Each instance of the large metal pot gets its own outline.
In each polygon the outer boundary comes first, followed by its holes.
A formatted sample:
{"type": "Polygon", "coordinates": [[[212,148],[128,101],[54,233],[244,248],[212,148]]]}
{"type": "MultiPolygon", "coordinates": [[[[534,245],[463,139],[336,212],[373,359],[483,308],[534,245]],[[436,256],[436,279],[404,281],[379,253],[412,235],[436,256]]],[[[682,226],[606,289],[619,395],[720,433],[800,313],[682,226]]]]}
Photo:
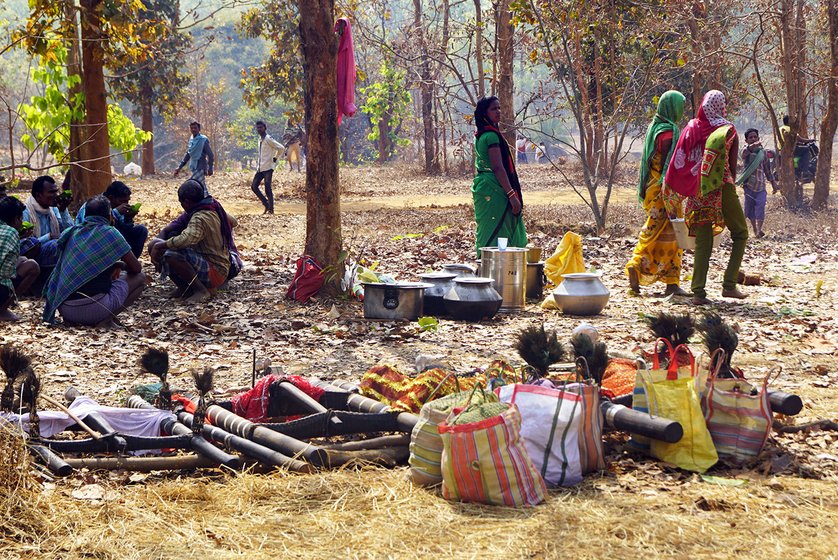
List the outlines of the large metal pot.
{"type": "Polygon", "coordinates": [[[424,311],[424,292],[431,284],[412,282],[382,283],[373,283],[363,282],[364,292],[364,317],[368,319],[403,320],[414,320],[423,315],[424,311]]]}
{"type": "Polygon", "coordinates": [[[563,275],[563,281],[553,292],[554,300],[563,313],[573,315],[595,315],[601,312],[609,300],[610,292],[601,281],[599,273],[573,273],[563,275]]]}
{"type": "Polygon", "coordinates": [[[539,299],[543,296],[544,276],[544,261],[537,262],[528,262],[527,265],[526,288],[526,297],[529,299],[539,299]]]}
{"type": "Polygon", "coordinates": [[[527,249],[511,247],[503,250],[493,247],[483,247],[481,251],[481,263],[479,272],[480,276],[493,279],[495,288],[501,295],[503,299],[501,310],[508,311],[517,311],[524,308],[526,300],[527,249]]]}
{"type": "Polygon", "coordinates": [[[454,278],[454,285],[444,297],[445,308],[449,315],[458,320],[478,321],[484,318],[492,318],[500,308],[502,301],[502,296],[493,288],[493,280],[489,278],[472,277],[468,278],[454,278]]]}
{"type": "Polygon", "coordinates": [[[422,281],[430,285],[425,291],[424,296],[424,314],[427,315],[437,316],[445,314],[444,296],[454,285],[453,281],[456,277],[456,273],[442,272],[434,272],[419,275],[422,281]]]}
{"type": "Polygon", "coordinates": [[[458,277],[474,277],[476,272],[475,268],[470,265],[461,263],[448,263],[442,265],[443,267],[442,271],[448,273],[454,273],[458,277]]]}

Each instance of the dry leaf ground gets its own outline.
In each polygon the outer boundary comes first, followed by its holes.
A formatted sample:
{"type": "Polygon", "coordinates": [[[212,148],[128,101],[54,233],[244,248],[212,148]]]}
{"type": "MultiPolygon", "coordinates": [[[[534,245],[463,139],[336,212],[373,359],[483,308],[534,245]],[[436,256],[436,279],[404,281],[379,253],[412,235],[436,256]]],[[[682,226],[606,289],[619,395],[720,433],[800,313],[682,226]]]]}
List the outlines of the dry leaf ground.
{"type": "MultiPolygon", "coordinates": [[[[740,486],[719,486],[627,452],[621,434],[609,437],[610,471],[573,489],[552,492],[548,504],[522,511],[450,503],[405,481],[404,470],[348,470],[309,476],[242,474],[209,476],[160,474],[131,480],[126,473],[78,475],[42,489],[29,489],[23,504],[3,494],[8,516],[0,524],[3,558],[189,558],[372,557],[554,558],[566,554],[581,558],[674,557],[751,558],[773,556],[832,559],[837,543],[834,529],[838,516],[838,433],[814,430],[793,434],[773,434],[763,458],[742,468],[716,467],[709,475],[746,481],[740,486]],[[72,499],[73,489],[94,483],[118,490],[116,499],[95,501],[72,499]]],[[[0,342],[22,344],[32,353],[48,394],[58,398],[70,383],[106,404],[118,404],[133,385],[154,380],[138,375],[137,359],[147,345],[162,345],[172,354],[174,386],[188,386],[188,368],[209,364],[221,366],[218,385],[225,388],[249,386],[252,348],[290,373],[355,380],[371,365],[385,360],[409,370],[417,353],[444,354],[457,371],[483,366],[498,355],[519,362],[513,347],[517,330],[542,321],[566,338],[579,319],[540,309],[534,302],[519,314],[501,314],[491,322],[473,324],[441,320],[436,332],[420,332],[416,324],[364,321],[361,303],[346,299],[320,299],[304,306],[283,298],[304,238],[303,175],[281,171],[275,179],[277,215],[263,216],[244,173],[212,176],[209,189],[241,223],[236,235],[248,267],[227,289],[202,309],[164,299],[166,288],[155,282],[114,331],[45,326],[38,321],[43,304],[30,300],[20,303],[21,323],[0,326],[0,342]],[[333,305],[340,317],[328,315],[333,305]]],[[[765,238],[749,241],[744,268],[769,280],[761,286],[745,288],[751,297],[743,302],[720,300],[721,271],[731,245],[728,238],[714,254],[708,292],[720,313],[739,325],[741,345],[735,360],[750,376],[761,377],[777,366],[784,368],[775,387],[802,395],[806,405],[799,417],[783,421],[800,424],[823,419],[837,420],[838,250],[834,243],[838,221],[835,211],[803,216],[782,211],[778,198],[770,198],[765,238]]],[[[473,258],[474,229],[468,179],[427,178],[409,168],[343,168],[343,236],[353,257],[407,280],[444,262],[470,262],[473,258]]],[[[614,351],[628,352],[651,341],[640,316],[660,310],[690,311],[687,302],[654,297],[655,288],[630,297],[623,270],[643,217],[629,184],[614,191],[607,232],[596,237],[589,214],[573,192],[544,167],[530,165],[522,171],[528,232],[549,255],[568,228],[584,234],[585,262],[601,271],[612,298],[602,315],[590,319],[614,351]]],[[[133,180],[134,200],[143,203],[141,218],[155,231],[176,213],[176,179],[133,180]]],[[[692,269],[690,255],[685,257],[685,275],[692,269]]]]}

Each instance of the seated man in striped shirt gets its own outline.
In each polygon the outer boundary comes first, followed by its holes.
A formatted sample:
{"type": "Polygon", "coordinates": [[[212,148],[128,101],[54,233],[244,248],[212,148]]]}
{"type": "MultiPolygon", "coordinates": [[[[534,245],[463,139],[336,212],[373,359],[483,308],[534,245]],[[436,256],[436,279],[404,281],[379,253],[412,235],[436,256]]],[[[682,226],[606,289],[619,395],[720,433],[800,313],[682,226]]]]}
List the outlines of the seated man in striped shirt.
{"type": "Polygon", "coordinates": [[[204,196],[204,188],[197,180],[189,179],[178,189],[178,199],[185,212],[160,232],[148,245],[152,262],[161,273],[161,279],[170,278],[178,287],[170,294],[174,297],[186,297],[188,302],[204,302],[221,285],[238,270],[231,272],[231,252],[235,252],[231,229],[238,225],[236,220],[228,215],[217,201],[210,196],[204,196]]]}

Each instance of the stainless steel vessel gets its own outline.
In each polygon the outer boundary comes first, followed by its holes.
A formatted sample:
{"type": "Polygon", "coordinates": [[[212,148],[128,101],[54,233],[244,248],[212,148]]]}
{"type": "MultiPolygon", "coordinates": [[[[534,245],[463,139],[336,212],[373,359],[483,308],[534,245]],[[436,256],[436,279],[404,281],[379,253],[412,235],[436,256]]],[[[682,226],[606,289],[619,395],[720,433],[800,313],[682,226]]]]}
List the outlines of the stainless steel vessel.
{"type": "Polygon", "coordinates": [[[573,273],[563,275],[563,282],[552,292],[556,303],[563,313],[573,315],[595,315],[601,312],[609,300],[610,292],[601,281],[599,273],[573,273]]]}
{"type": "Polygon", "coordinates": [[[495,288],[502,297],[502,304],[500,309],[504,311],[517,311],[523,309],[526,301],[527,269],[527,257],[528,249],[511,247],[503,250],[493,247],[483,247],[481,251],[480,277],[493,278],[495,288]]]}
{"type": "Polygon", "coordinates": [[[363,282],[364,290],[364,317],[370,319],[401,320],[414,320],[423,315],[424,311],[424,290],[432,285],[431,284],[412,282],[382,283],[373,283],[363,282]]]}

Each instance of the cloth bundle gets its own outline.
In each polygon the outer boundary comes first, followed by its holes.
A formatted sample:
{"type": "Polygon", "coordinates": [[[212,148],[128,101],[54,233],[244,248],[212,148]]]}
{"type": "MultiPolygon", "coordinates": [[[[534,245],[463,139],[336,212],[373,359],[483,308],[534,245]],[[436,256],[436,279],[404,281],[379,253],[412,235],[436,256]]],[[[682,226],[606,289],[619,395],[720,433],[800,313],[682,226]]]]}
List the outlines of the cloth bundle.
{"type": "Polygon", "coordinates": [[[512,382],[517,378],[516,373],[513,367],[503,360],[494,360],[484,373],[468,377],[457,377],[452,373],[439,368],[429,369],[412,378],[389,365],[377,365],[371,368],[364,374],[360,383],[361,394],[386,404],[395,410],[415,413],[419,413],[423,405],[433,398],[439,398],[459,392],[471,390],[479,383],[490,388],[512,382]]]}
{"type": "Polygon", "coordinates": [[[281,381],[288,381],[317,401],[326,391],[309,383],[305,378],[298,376],[268,375],[259,380],[253,388],[243,393],[233,396],[231,400],[233,413],[254,422],[263,422],[269,419],[269,413],[271,401],[271,394],[270,389],[272,384],[281,381]]]}

